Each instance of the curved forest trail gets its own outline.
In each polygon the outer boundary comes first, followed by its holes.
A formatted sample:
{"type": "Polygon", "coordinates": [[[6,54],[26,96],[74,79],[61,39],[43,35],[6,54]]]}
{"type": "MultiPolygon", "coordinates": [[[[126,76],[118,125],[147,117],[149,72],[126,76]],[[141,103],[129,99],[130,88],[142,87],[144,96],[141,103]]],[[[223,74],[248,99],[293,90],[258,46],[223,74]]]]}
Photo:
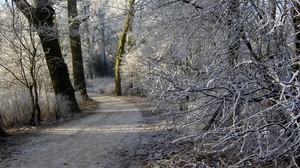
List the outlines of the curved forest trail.
{"type": "Polygon", "coordinates": [[[156,129],[157,125],[153,124],[144,124],[143,119],[142,110],[150,110],[149,105],[138,103],[138,99],[125,97],[103,96],[95,94],[91,94],[92,98],[99,103],[98,108],[94,114],[49,128],[43,130],[26,137],[23,143],[18,145],[16,152],[7,158],[1,160],[0,167],[5,167],[56,168],[60,167],[81,168],[107,168],[130,167],[130,157],[141,150],[136,148],[147,144],[149,140],[144,135],[156,129]]]}

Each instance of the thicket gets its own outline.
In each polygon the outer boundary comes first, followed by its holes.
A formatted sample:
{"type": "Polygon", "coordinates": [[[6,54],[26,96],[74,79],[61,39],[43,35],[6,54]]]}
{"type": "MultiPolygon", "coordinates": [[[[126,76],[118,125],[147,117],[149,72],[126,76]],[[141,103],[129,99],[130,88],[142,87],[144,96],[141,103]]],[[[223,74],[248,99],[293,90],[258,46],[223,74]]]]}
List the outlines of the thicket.
{"type": "Polygon", "coordinates": [[[136,49],[128,54],[123,69],[127,80],[142,87],[144,93],[154,100],[176,118],[180,114],[185,114],[185,117],[176,122],[185,130],[186,135],[175,141],[193,140],[198,160],[193,164],[214,167],[244,167],[273,165],[279,167],[298,167],[300,159],[300,141],[299,66],[299,1],[279,1],[273,0],[265,1],[243,0],[245,1],[230,0],[228,1],[181,1],[177,2],[165,1],[158,1],[146,3],[147,7],[135,15],[143,15],[133,24],[134,36],[137,41],[136,49]]]}

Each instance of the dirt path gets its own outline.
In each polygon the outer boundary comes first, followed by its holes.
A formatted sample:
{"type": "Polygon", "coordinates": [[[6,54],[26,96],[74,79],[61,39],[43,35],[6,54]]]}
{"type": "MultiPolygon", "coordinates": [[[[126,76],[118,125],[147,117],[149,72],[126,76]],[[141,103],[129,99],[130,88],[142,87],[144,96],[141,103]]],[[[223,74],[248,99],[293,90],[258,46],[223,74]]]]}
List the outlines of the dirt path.
{"type": "Polygon", "coordinates": [[[145,110],[145,106],[134,103],[134,99],[108,96],[100,96],[95,94],[91,97],[100,103],[99,108],[96,113],[87,117],[44,130],[27,138],[25,143],[18,147],[18,152],[9,158],[4,160],[0,163],[0,167],[6,167],[55,168],[61,167],[80,168],[120,168],[128,166],[128,157],[124,156],[134,153],[138,144],[147,143],[147,139],[140,135],[153,129],[155,129],[153,125],[146,125],[142,123],[143,118],[140,109],[145,110]]]}

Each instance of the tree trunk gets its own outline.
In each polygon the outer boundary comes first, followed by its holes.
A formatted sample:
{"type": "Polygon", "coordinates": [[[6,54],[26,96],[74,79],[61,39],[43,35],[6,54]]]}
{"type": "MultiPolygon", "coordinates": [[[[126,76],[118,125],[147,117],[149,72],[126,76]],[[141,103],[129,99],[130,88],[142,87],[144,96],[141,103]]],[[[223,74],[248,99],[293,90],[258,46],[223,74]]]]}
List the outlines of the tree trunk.
{"type": "Polygon", "coordinates": [[[229,10],[227,23],[228,27],[228,36],[229,44],[228,48],[229,56],[229,65],[230,67],[234,67],[238,58],[238,51],[240,47],[241,28],[240,22],[239,21],[240,17],[239,4],[240,6],[239,0],[230,0],[229,3],[229,10]]]}
{"type": "Polygon", "coordinates": [[[39,104],[39,95],[37,81],[35,72],[36,72],[35,66],[36,62],[36,51],[31,59],[30,75],[32,80],[32,84],[30,84],[28,88],[30,93],[32,107],[32,111],[31,118],[28,123],[34,125],[39,124],[40,121],[42,121],[41,114],[41,110],[39,104]]]}
{"type": "Polygon", "coordinates": [[[67,97],[70,102],[69,107],[70,105],[71,112],[79,112],[81,111],[76,100],[73,87],[70,80],[67,66],[64,61],[61,51],[60,44],[58,38],[57,28],[55,26],[54,21],[54,16],[55,12],[53,8],[49,5],[48,1],[43,1],[37,0],[37,7],[32,6],[25,0],[13,0],[18,8],[26,17],[31,25],[35,26],[37,30],[38,35],[41,41],[43,50],[44,50],[46,60],[52,83],[55,95],[62,95],[67,97]]]}
{"type": "Polygon", "coordinates": [[[8,135],[4,130],[0,124],[0,137],[7,137],[8,135]]]}
{"type": "Polygon", "coordinates": [[[100,21],[101,29],[100,27],[101,43],[100,47],[101,53],[102,58],[103,56],[103,60],[100,61],[103,61],[103,73],[102,71],[103,76],[108,76],[108,66],[107,59],[106,50],[105,29],[105,25],[104,21],[105,15],[104,13],[101,13],[100,18],[101,16],[101,23],[100,21]]]}
{"type": "Polygon", "coordinates": [[[37,116],[37,120],[38,122],[42,121],[41,112],[40,106],[39,103],[39,95],[36,81],[32,82],[34,83],[33,86],[35,87],[33,87],[35,98],[35,107],[36,105],[35,109],[36,107],[37,116]]]}
{"type": "MultiPolygon", "coordinates": [[[[293,63],[292,65],[293,71],[297,72],[300,68],[300,64],[298,63],[300,58],[299,59],[300,55],[300,6],[299,2],[295,1],[293,1],[294,7],[292,10],[293,20],[294,29],[295,33],[294,43],[295,49],[295,55],[293,59],[293,63]]],[[[298,166],[300,166],[300,157],[296,157],[298,158],[295,158],[297,165],[298,166]]],[[[299,122],[300,122],[300,119],[296,120],[299,122]]],[[[299,81],[299,76],[298,79],[299,81]]],[[[299,148],[298,151],[300,150],[299,148]]]]}
{"type": "Polygon", "coordinates": [[[75,90],[79,91],[83,100],[88,101],[86,100],[91,100],[87,94],[85,78],[83,62],[82,50],[81,45],[81,38],[79,32],[80,20],[76,19],[77,15],[78,17],[77,10],[77,5],[76,0],[68,0],[68,8],[69,26],[69,30],[70,36],[69,34],[71,48],[72,58],[73,72],[74,84],[75,90]]]}
{"type": "Polygon", "coordinates": [[[123,55],[125,50],[125,46],[127,34],[130,27],[130,24],[132,24],[131,20],[133,19],[134,13],[134,6],[135,0],[129,0],[129,8],[126,15],[124,27],[120,37],[119,38],[118,51],[115,60],[115,71],[114,75],[115,81],[115,95],[120,96],[122,95],[121,86],[121,82],[120,67],[123,55]]]}
{"type": "Polygon", "coordinates": [[[2,120],[3,122],[1,115],[0,116],[0,137],[7,137],[8,135],[5,131],[2,126],[2,120]]]}
{"type": "Polygon", "coordinates": [[[295,47],[295,54],[296,54],[295,58],[299,58],[300,52],[300,6],[299,2],[293,1],[294,7],[292,10],[293,20],[294,29],[295,33],[294,43],[295,47]]]}
{"type": "MultiPolygon", "coordinates": [[[[92,49],[91,48],[91,44],[89,34],[90,36],[89,25],[88,20],[86,20],[84,26],[86,35],[85,40],[87,48],[87,49],[86,53],[88,57],[88,61],[86,62],[87,72],[87,76],[89,79],[93,79],[94,76],[92,68],[92,61],[90,60],[91,58],[91,53],[92,49]]],[[[84,14],[87,15],[89,13],[90,5],[86,3],[86,1],[84,0],[83,3],[84,8],[83,6],[84,14]]]]}
{"type": "Polygon", "coordinates": [[[31,108],[32,106],[31,113],[31,117],[28,124],[31,125],[36,125],[36,116],[35,118],[36,114],[36,109],[34,97],[33,91],[33,87],[31,84],[28,89],[29,89],[30,96],[31,102],[31,108]]]}

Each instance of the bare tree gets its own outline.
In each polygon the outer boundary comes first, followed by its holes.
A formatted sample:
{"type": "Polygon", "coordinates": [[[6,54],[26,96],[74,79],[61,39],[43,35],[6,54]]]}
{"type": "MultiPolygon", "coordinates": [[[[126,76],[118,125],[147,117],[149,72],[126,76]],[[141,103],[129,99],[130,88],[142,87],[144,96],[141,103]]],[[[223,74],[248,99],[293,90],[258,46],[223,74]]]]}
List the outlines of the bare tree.
{"type": "Polygon", "coordinates": [[[179,116],[185,129],[189,127],[193,128],[193,134],[188,134],[179,140],[187,139],[195,141],[200,145],[195,147],[196,153],[202,161],[203,165],[213,167],[223,166],[244,167],[273,165],[279,167],[299,167],[300,140],[299,127],[300,106],[299,101],[299,70],[293,67],[298,64],[297,44],[298,26],[297,19],[299,15],[298,1],[260,1],[256,0],[242,1],[219,1],[185,1],[184,5],[178,1],[171,3],[167,1],[158,1],[147,7],[151,9],[147,14],[144,23],[147,34],[142,33],[145,42],[140,47],[143,65],[149,69],[144,78],[144,85],[148,88],[152,98],[160,105],[168,109],[172,116],[179,116]],[[186,110],[179,107],[183,104],[187,104],[186,110]],[[290,45],[294,38],[294,45],[294,49],[290,45]],[[148,20],[155,20],[158,24],[153,23],[148,20]],[[204,7],[195,9],[195,5],[204,7]],[[194,5],[186,5],[190,2],[194,3],[194,5]],[[293,15],[289,14],[291,8],[293,15]],[[185,99],[186,95],[190,99],[185,99]],[[147,50],[143,48],[152,48],[147,50]]]}
{"type": "MultiPolygon", "coordinates": [[[[18,14],[14,7],[6,2],[7,14],[8,15],[7,19],[10,19],[7,24],[6,29],[1,31],[0,34],[1,37],[5,43],[4,45],[9,52],[3,51],[3,56],[0,60],[0,67],[11,76],[12,76],[12,80],[10,82],[21,86],[26,88],[30,94],[31,100],[31,117],[29,121],[30,124],[35,124],[41,121],[41,111],[39,103],[39,92],[40,88],[39,86],[40,80],[39,75],[40,77],[42,71],[44,59],[41,55],[41,51],[40,44],[36,38],[36,36],[32,27],[26,28],[25,27],[29,26],[24,23],[24,18],[18,14]]],[[[5,80],[9,80],[9,76],[7,76],[5,80]]]]}
{"type": "Polygon", "coordinates": [[[18,8],[24,15],[27,18],[30,25],[34,26],[37,31],[39,37],[44,51],[47,64],[50,75],[52,82],[53,88],[56,95],[62,95],[67,97],[70,102],[69,106],[72,112],[79,112],[81,111],[77,103],[75,96],[73,87],[72,87],[68,72],[68,68],[63,59],[60,47],[60,44],[57,35],[57,29],[54,23],[54,18],[55,10],[51,6],[48,0],[44,1],[45,0],[36,0],[36,7],[34,7],[25,0],[13,0],[18,8]]]}
{"type": "Polygon", "coordinates": [[[83,52],[87,55],[86,60],[86,66],[88,70],[88,78],[99,77],[109,77],[113,76],[114,62],[118,44],[118,37],[117,33],[121,27],[119,22],[121,22],[119,18],[123,17],[124,14],[121,11],[122,14],[118,14],[119,8],[115,8],[112,6],[120,4],[115,1],[105,0],[96,1],[88,2],[83,1],[83,9],[82,13],[89,16],[88,20],[85,21],[84,33],[83,48],[83,52]]]}

